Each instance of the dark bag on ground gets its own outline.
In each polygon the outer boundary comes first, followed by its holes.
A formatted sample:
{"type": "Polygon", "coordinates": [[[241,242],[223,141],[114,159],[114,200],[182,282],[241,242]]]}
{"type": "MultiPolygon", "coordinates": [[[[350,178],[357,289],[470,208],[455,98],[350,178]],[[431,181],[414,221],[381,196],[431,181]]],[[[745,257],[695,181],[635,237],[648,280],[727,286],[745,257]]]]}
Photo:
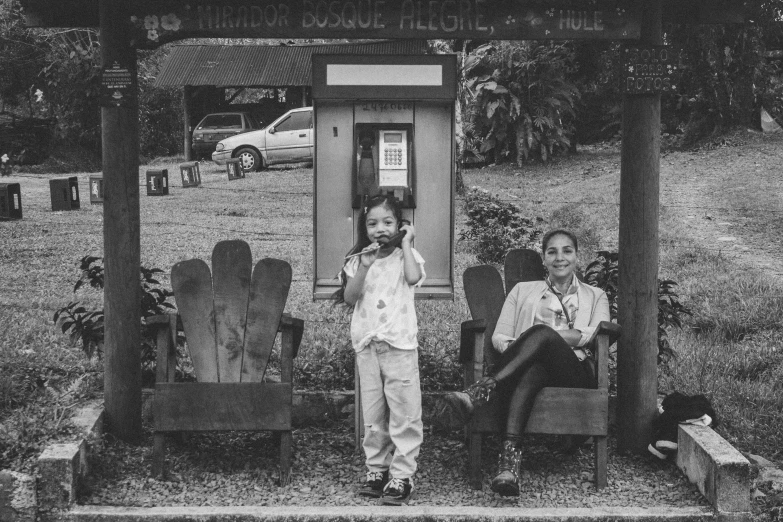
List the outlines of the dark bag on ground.
{"type": "Polygon", "coordinates": [[[653,422],[653,438],[647,449],[656,457],[663,460],[667,460],[676,454],[678,443],[678,424],[683,423],[695,424],[714,427],[718,424],[717,416],[709,400],[703,395],[688,396],[678,392],[673,392],[664,398],[660,407],[660,414],[653,422]]]}

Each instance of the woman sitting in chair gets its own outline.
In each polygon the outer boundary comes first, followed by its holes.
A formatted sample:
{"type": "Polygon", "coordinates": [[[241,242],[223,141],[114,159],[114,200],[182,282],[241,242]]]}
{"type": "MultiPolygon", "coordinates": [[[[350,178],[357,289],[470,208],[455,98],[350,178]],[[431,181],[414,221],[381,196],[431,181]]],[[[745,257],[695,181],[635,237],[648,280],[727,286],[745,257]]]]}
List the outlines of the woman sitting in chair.
{"type": "Polygon", "coordinates": [[[520,282],[508,293],[492,337],[492,344],[500,354],[493,372],[470,386],[464,392],[455,392],[447,398],[450,406],[458,410],[467,419],[478,404],[496,396],[507,416],[498,473],[492,480],[491,489],[504,496],[519,495],[520,442],[537,394],[543,387],[595,388],[592,354],[582,348],[591,337],[600,322],[610,320],[609,302],[604,291],[580,282],[576,276],[578,246],[576,237],[569,231],[555,230],[545,234],[542,240],[543,262],[549,274],[544,281],[520,282]]]}

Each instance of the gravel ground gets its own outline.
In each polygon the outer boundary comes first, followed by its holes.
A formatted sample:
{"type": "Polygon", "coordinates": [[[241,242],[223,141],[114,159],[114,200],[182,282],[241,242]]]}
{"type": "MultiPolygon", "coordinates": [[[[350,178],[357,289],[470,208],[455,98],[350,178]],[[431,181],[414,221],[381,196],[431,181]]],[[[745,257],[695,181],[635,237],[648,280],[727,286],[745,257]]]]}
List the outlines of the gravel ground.
{"type": "MultiPolygon", "coordinates": [[[[169,475],[166,480],[157,480],[151,477],[151,434],[146,434],[144,446],[131,446],[117,442],[108,442],[93,455],[92,474],[80,500],[84,504],[134,506],[216,506],[265,505],[328,506],[367,505],[375,503],[355,496],[364,478],[363,456],[354,450],[352,429],[344,425],[331,428],[308,428],[294,431],[295,450],[291,485],[284,487],[277,486],[278,451],[270,434],[234,433],[192,435],[186,443],[168,443],[167,454],[169,475]]],[[[609,486],[598,493],[593,486],[593,448],[589,444],[571,455],[557,451],[559,441],[552,438],[531,438],[523,454],[522,492],[518,498],[504,498],[493,493],[488,486],[497,455],[497,442],[489,438],[484,455],[484,485],[481,491],[470,489],[466,472],[467,451],[458,432],[444,433],[426,429],[411,505],[558,507],[630,506],[639,507],[668,506],[708,506],[707,502],[671,462],[660,462],[650,457],[617,454],[611,437],[608,466],[609,486]]]]}

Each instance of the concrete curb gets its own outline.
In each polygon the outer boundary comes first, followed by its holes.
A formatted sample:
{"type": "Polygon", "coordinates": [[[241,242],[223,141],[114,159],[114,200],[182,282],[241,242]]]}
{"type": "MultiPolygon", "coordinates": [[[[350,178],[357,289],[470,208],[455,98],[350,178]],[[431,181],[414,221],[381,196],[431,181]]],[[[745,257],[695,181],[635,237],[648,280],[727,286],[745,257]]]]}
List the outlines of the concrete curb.
{"type": "Polygon", "coordinates": [[[712,510],[701,508],[563,508],[557,509],[535,508],[483,508],[462,506],[456,507],[391,507],[387,506],[369,507],[273,507],[255,506],[233,507],[175,507],[129,508],[92,506],[76,506],[64,516],[63,520],[69,522],[362,522],[366,521],[445,522],[509,522],[513,521],[540,522],[704,522],[715,520],[712,510]]]}
{"type": "Polygon", "coordinates": [[[61,444],[54,444],[47,446],[38,458],[38,472],[39,476],[38,489],[39,504],[42,509],[61,508],[66,508],[76,500],[81,482],[89,473],[89,453],[91,444],[100,444],[102,440],[104,411],[102,401],[93,401],[81,407],[75,414],[72,420],[79,430],[81,435],[80,439],[76,442],[61,444]]]}
{"type": "Polygon", "coordinates": [[[34,476],[6,470],[0,470],[0,519],[4,522],[35,522],[37,514],[36,482],[34,476]]]}
{"type": "Polygon", "coordinates": [[[706,498],[716,510],[719,520],[734,521],[750,520],[752,510],[750,497],[752,482],[750,462],[737,450],[710,428],[703,426],[680,424],[678,430],[678,440],[677,465],[706,498]]]}

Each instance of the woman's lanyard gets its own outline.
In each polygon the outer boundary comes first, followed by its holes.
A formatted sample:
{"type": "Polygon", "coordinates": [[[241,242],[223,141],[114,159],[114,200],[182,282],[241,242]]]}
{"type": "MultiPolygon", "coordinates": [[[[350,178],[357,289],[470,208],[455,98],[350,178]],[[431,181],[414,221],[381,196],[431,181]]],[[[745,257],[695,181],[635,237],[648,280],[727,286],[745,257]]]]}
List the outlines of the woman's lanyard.
{"type": "Polygon", "coordinates": [[[571,319],[567,309],[561,297],[555,290],[551,284],[548,278],[545,281],[547,285],[552,292],[558,300],[560,302],[562,310],[565,316],[569,329],[574,329],[574,323],[571,319]]]}

